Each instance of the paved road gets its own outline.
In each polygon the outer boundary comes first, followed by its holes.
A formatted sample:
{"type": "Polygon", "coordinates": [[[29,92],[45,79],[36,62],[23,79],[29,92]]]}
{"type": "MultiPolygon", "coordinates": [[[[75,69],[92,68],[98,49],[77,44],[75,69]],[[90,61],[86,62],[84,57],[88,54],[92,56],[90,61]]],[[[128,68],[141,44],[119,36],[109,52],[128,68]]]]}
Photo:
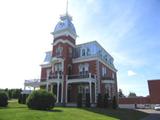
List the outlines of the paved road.
{"type": "Polygon", "coordinates": [[[139,109],[139,111],[145,112],[151,114],[146,117],[147,118],[141,119],[144,120],[160,120],[160,111],[156,111],[151,109],[139,109]]]}

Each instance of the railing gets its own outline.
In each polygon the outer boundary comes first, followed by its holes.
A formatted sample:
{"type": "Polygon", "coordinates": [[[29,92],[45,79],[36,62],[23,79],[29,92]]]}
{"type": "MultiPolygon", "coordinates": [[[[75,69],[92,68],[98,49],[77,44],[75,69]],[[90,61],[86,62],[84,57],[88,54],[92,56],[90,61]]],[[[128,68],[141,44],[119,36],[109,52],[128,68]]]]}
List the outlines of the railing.
{"type": "Polygon", "coordinates": [[[62,79],[62,75],[58,74],[59,75],[51,74],[50,74],[48,78],[49,80],[52,79],[62,79]]]}
{"type": "Polygon", "coordinates": [[[115,80],[111,77],[101,77],[102,80],[115,80]]]}
{"type": "Polygon", "coordinates": [[[89,74],[75,75],[68,75],[68,79],[80,79],[91,78],[95,79],[96,77],[96,75],[89,73],[89,74]]]}
{"type": "Polygon", "coordinates": [[[30,80],[25,80],[25,83],[36,83],[40,82],[40,79],[34,79],[30,80]]]}

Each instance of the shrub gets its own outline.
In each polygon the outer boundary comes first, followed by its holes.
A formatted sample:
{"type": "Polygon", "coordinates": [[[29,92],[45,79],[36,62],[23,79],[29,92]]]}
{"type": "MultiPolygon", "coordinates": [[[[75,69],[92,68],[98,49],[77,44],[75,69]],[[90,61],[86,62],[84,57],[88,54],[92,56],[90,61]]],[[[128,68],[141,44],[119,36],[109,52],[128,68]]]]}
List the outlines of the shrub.
{"type": "Polygon", "coordinates": [[[109,99],[108,101],[109,96],[107,92],[105,95],[104,93],[103,102],[103,107],[106,108],[109,106],[109,99]]]}
{"type": "Polygon", "coordinates": [[[90,101],[90,94],[88,93],[86,93],[86,100],[85,105],[86,107],[90,107],[91,106],[90,101]]]}
{"type": "Polygon", "coordinates": [[[116,97],[114,95],[112,102],[112,108],[115,109],[118,107],[116,97]]]}
{"type": "Polygon", "coordinates": [[[26,100],[29,95],[27,94],[20,94],[20,95],[18,99],[18,103],[22,104],[26,104],[26,100]]]}
{"type": "Polygon", "coordinates": [[[33,91],[28,97],[26,102],[28,107],[28,108],[33,109],[45,110],[49,110],[53,108],[56,100],[54,95],[53,94],[43,90],[39,90],[37,91],[33,91]]]}
{"type": "Polygon", "coordinates": [[[102,96],[99,92],[97,100],[97,107],[102,107],[103,105],[103,101],[102,96]]]}
{"type": "Polygon", "coordinates": [[[4,92],[0,92],[0,106],[2,107],[6,107],[8,104],[8,97],[6,93],[4,92]]]}
{"type": "Polygon", "coordinates": [[[77,99],[77,107],[82,107],[82,93],[79,93],[77,99]]]}

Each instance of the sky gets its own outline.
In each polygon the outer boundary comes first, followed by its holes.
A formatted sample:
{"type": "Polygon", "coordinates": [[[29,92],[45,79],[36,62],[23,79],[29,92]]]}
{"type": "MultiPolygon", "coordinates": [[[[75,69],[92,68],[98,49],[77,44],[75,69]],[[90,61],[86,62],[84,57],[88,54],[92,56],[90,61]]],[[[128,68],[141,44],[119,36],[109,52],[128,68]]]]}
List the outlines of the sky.
{"type": "MultiPolygon", "coordinates": [[[[122,89],[123,93],[128,96],[129,92],[134,92],[139,96],[145,96],[149,94],[147,80],[154,79],[160,79],[160,13],[160,0],[89,0],[69,0],[68,9],[69,14],[73,17],[73,22],[75,26],[78,37],[76,41],[77,44],[83,43],[95,40],[99,42],[114,58],[114,64],[118,71],[117,74],[118,88],[122,89]]],[[[59,20],[60,15],[64,14],[66,10],[66,0],[2,0],[0,2],[0,53],[1,57],[0,62],[0,88],[23,88],[24,80],[39,78],[40,76],[40,65],[43,61],[45,52],[52,49],[53,36],[49,33],[53,32],[55,26],[59,20]]]]}

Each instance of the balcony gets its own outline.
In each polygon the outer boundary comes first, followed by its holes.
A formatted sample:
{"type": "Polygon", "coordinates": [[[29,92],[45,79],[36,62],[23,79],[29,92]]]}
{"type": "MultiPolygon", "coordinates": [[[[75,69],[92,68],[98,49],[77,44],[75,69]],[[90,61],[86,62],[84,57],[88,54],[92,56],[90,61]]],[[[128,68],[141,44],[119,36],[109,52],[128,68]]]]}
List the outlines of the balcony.
{"type": "Polygon", "coordinates": [[[84,79],[89,78],[96,79],[96,75],[89,73],[90,74],[86,74],[82,75],[84,74],[80,75],[68,75],[68,80],[71,79],[84,79]]]}
{"type": "Polygon", "coordinates": [[[48,78],[49,80],[54,79],[62,79],[62,75],[58,74],[50,74],[48,78]]]}
{"type": "Polygon", "coordinates": [[[109,77],[103,76],[105,77],[101,77],[101,80],[115,80],[111,77],[109,77]]]}

